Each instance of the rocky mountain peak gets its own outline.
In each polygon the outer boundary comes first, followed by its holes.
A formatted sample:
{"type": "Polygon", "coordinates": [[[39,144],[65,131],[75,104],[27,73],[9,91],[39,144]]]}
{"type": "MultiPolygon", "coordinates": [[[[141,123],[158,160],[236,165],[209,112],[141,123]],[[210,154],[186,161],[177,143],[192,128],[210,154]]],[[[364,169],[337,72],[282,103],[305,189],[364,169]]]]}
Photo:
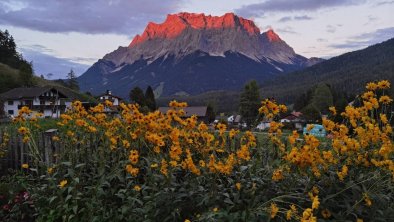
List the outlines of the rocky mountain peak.
{"type": "Polygon", "coordinates": [[[272,28],[270,28],[267,32],[263,33],[267,36],[267,39],[271,42],[277,42],[282,41],[278,35],[276,34],[272,28]]]}
{"type": "Polygon", "coordinates": [[[233,13],[227,13],[222,16],[213,16],[209,15],[193,13],[182,12],[177,14],[169,14],[164,22],[160,24],[150,22],[144,31],[141,35],[137,35],[132,41],[129,46],[130,47],[137,45],[149,40],[156,39],[172,39],[180,35],[184,30],[188,28],[198,30],[204,30],[217,29],[217,30],[229,28],[241,29],[245,31],[250,35],[256,35],[260,34],[259,28],[255,25],[253,21],[243,18],[238,16],[233,13]]]}

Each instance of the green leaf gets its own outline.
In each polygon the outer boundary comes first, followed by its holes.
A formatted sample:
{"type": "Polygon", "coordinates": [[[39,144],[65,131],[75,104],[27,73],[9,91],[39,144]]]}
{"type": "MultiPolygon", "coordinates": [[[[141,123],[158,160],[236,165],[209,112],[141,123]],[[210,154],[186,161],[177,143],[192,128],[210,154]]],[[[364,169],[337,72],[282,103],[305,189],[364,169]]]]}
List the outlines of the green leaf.
{"type": "Polygon", "coordinates": [[[233,205],[234,203],[230,200],[232,199],[226,198],[224,201],[225,203],[233,205]]]}
{"type": "Polygon", "coordinates": [[[49,204],[50,204],[58,197],[54,196],[49,199],[49,204]]]}
{"type": "Polygon", "coordinates": [[[66,202],[72,198],[72,195],[67,195],[66,200],[65,198],[65,202],[66,202]]]}

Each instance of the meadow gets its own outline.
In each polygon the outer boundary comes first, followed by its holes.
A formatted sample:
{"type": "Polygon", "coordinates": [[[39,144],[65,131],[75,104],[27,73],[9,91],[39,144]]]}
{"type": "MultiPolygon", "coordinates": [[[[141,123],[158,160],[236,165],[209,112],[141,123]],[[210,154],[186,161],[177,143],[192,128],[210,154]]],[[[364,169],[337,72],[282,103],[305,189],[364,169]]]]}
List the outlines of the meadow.
{"type": "MultiPolygon", "coordinates": [[[[391,83],[383,81],[369,83],[360,98],[360,106],[347,106],[343,113],[337,113],[335,107],[330,107],[331,115],[321,121],[332,138],[323,142],[311,135],[299,135],[296,131],[283,135],[282,124],[273,120],[267,136],[256,136],[250,131],[242,132],[233,129],[227,132],[226,124],[217,124],[214,132],[206,124],[198,121],[196,117],[183,118],[186,103],[171,101],[169,106],[173,108],[166,113],[154,112],[143,114],[135,104],[121,104],[120,116],[111,116],[104,113],[105,107],[113,106],[110,101],[85,111],[80,101],[74,102],[71,110],[56,120],[57,134],[50,138],[63,149],[56,156],[56,161],[50,164],[45,162],[39,152],[40,148],[36,141],[42,129],[38,115],[23,107],[14,123],[14,128],[28,147],[30,156],[29,161],[22,163],[19,169],[10,170],[0,180],[0,218],[5,221],[306,221],[392,221],[394,217],[394,188],[393,137],[390,105],[393,100],[385,94],[391,83]],[[332,120],[339,114],[345,120],[339,123],[332,120]],[[296,140],[302,136],[304,140],[296,140]]],[[[259,112],[267,118],[274,118],[287,110],[286,106],[277,104],[270,100],[263,100],[259,112]]],[[[3,155],[8,151],[9,133],[3,132],[0,147],[3,155]]]]}

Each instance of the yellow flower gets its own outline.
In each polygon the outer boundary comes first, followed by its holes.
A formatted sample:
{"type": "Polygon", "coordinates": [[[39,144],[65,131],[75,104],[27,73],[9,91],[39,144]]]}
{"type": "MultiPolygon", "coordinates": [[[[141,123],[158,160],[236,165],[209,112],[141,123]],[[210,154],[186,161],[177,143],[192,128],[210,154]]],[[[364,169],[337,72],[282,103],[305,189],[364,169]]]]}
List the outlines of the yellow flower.
{"type": "Polygon", "coordinates": [[[291,209],[289,209],[288,211],[287,209],[286,216],[286,220],[291,220],[292,215],[293,213],[291,209]]]}
{"type": "Polygon", "coordinates": [[[188,219],[185,219],[184,222],[192,222],[188,219]]]}
{"type": "Polygon", "coordinates": [[[308,124],[306,129],[307,131],[311,131],[314,127],[314,124],[308,124]]]}
{"type": "Polygon", "coordinates": [[[97,129],[96,128],[92,126],[88,126],[88,131],[92,133],[98,132],[97,131],[97,129]]]}
{"type": "Polygon", "coordinates": [[[161,168],[160,170],[163,175],[167,176],[168,174],[168,164],[166,160],[164,159],[162,159],[161,164],[161,168]]]}
{"type": "Polygon", "coordinates": [[[275,203],[271,203],[270,209],[271,209],[270,213],[270,217],[273,218],[275,218],[276,214],[278,213],[279,209],[276,205],[275,203]]]}
{"type": "Polygon", "coordinates": [[[25,143],[29,142],[30,140],[31,139],[27,136],[24,136],[22,142],[25,143]]]}
{"type": "Polygon", "coordinates": [[[132,165],[128,164],[127,166],[126,164],[126,171],[131,174],[131,175],[135,177],[139,173],[139,169],[138,168],[134,168],[132,165]]]}
{"type": "Polygon", "coordinates": [[[283,175],[283,171],[281,169],[277,169],[273,172],[272,179],[274,181],[278,181],[283,179],[284,178],[283,175]]]}
{"type": "Polygon", "coordinates": [[[137,150],[134,149],[130,151],[129,159],[132,164],[134,165],[138,163],[138,161],[139,155],[137,150]]]}
{"type": "Polygon", "coordinates": [[[363,219],[357,218],[356,222],[363,222],[363,219]]]}
{"type": "Polygon", "coordinates": [[[363,193],[364,199],[366,206],[368,206],[368,207],[372,205],[372,202],[368,195],[369,194],[364,193],[364,195],[363,193]]]}
{"type": "Polygon", "coordinates": [[[135,185],[133,189],[138,192],[141,190],[141,187],[137,185],[135,185]]]}
{"type": "Polygon", "coordinates": [[[29,130],[25,127],[20,127],[18,130],[19,133],[21,134],[25,134],[29,132],[29,130]]]}
{"type": "Polygon", "coordinates": [[[61,139],[57,136],[53,136],[52,139],[54,142],[59,141],[61,139]]]}
{"type": "Polygon", "coordinates": [[[372,82],[368,83],[367,84],[366,89],[369,90],[373,91],[377,89],[378,87],[378,85],[376,83],[372,82]]]}
{"type": "Polygon", "coordinates": [[[216,206],[214,209],[213,207],[213,212],[217,212],[218,210],[218,208],[216,206]]]}
{"type": "Polygon", "coordinates": [[[24,169],[28,169],[29,167],[29,165],[25,163],[26,164],[22,164],[22,168],[24,169]]]}
{"type": "Polygon", "coordinates": [[[235,185],[236,189],[239,190],[241,189],[241,183],[237,182],[235,185]]]}
{"type": "Polygon", "coordinates": [[[312,209],[318,209],[320,203],[318,197],[319,196],[315,196],[313,199],[312,205],[312,209]]]}
{"type": "Polygon", "coordinates": [[[389,96],[383,95],[385,96],[381,96],[379,99],[379,102],[384,104],[388,104],[392,102],[393,101],[389,96]]]}
{"type": "Polygon", "coordinates": [[[333,107],[329,107],[329,109],[332,113],[334,115],[338,114],[337,113],[336,108],[332,106],[333,107]]]}
{"type": "Polygon", "coordinates": [[[59,183],[59,187],[62,188],[66,186],[68,182],[67,180],[63,180],[59,183]]]}
{"type": "Polygon", "coordinates": [[[54,169],[53,167],[49,167],[47,170],[48,174],[52,174],[54,169]]]}
{"type": "Polygon", "coordinates": [[[153,163],[152,165],[151,163],[151,168],[157,168],[158,166],[158,164],[157,163],[153,163]]]}
{"type": "Polygon", "coordinates": [[[386,89],[390,88],[390,82],[386,80],[381,80],[383,81],[379,81],[377,84],[380,89],[386,89]]]}

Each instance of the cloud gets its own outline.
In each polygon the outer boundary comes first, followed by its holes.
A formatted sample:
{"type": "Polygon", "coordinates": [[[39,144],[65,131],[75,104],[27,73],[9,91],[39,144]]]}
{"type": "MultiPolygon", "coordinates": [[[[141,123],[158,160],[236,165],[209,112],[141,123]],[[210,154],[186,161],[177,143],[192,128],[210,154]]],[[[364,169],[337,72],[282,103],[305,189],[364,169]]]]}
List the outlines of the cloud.
{"type": "Polygon", "coordinates": [[[319,38],[318,37],[317,42],[328,42],[328,40],[323,38],[319,38]]]}
{"type": "Polygon", "coordinates": [[[359,49],[375,44],[385,41],[389,39],[394,38],[394,27],[390,27],[382,29],[377,29],[377,30],[373,32],[365,33],[352,37],[348,38],[350,39],[344,43],[335,44],[331,44],[329,47],[337,49],[359,49]]]}
{"type": "Polygon", "coordinates": [[[298,33],[294,31],[291,27],[287,26],[283,28],[279,28],[275,30],[279,33],[295,34],[299,34],[298,33]]]}
{"type": "Polygon", "coordinates": [[[366,2],[366,0],[294,0],[290,1],[286,0],[268,0],[266,1],[242,6],[241,8],[234,10],[239,14],[246,17],[259,17],[267,12],[280,12],[301,11],[313,11],[324,8],[339,7],[353,5],[357,5],[366,2]]]}
{"type": "Polygon", "coordinates": [[[52,73],[54,75],[50,78],[53,79],[66,78],[66,74],[72,69],[74,70],[77,75],[80,75],[88,69],[89,65],[82,64],[74,62],[70,59],[60,58],[47,54],[41,51],[37,51],[30,48],[23,48],[21,50],[24,58],[28,61],[32,61],[34,70],[36,75],[42,75],[46,76],[48,73],[52,73]]]}
{"type": "Polygon", "coordinates": [[[281,18],[277,21],[280,22],[287,22],[292,20],[294,19],[290,16],[286,16],[281,18]]]}
{"type": "Polygon", "coordinates": [[[313,18],[306,15],[302,15],[304,16],[296,16],[290,17],[292,16],[286,16],[279,19],[278,22],[282,22],[295,21],[312,20],[313,18]]]}
{"type": "Polygon", "coordinates": [[[394,1],[384,1],[376,3],[375,7],[376,6],[380,6],[394,4],[394,1]]]}
{"type": "Polygon", "coordinates": [[[330,33],[335,33],[336,31],[336,27],[331,25],[327,25],[326,27],[326,31],[330,33]]]}
{"type": "Polygon", "coordinates": [[[2,0],[0,3],[0,24],[8,25],[46,32],[59,33],[76,32],[92,34],[103,33],[112,33],[129,35],[141,30],[146,25],[147,21],[154,21],[158,22],[163,20],[163,15],[174,12],[182,1],[172,0],[166,0],[166,4],[160,4],[155,0],[97,0],[93,1],[71,0],[64,1],[44,0],[37,1],[35,0],[2,0]]]}

